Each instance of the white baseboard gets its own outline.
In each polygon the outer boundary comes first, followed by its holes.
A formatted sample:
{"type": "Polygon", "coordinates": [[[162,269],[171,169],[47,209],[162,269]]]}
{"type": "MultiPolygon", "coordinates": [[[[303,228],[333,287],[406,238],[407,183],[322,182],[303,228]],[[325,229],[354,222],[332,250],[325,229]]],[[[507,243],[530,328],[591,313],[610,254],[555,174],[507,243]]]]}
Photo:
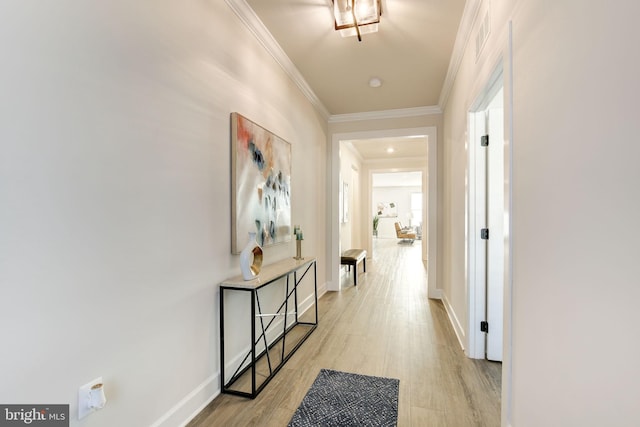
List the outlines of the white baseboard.
{"type": "Polygon", "coordinates": [[[317,293],[318,291],[318,299],[320,299],[329,289],[328,283],[326,282],[323,283],[319,285],[318,286],[317,293]]]}
{"type": "Polygon", "coordinates": [[[430,289],[429,292],[428,298],[442,300],[444,295],[441,289],[430,289]]]}
{"type": "Polygon", "coordinates": [[[465,350],[465,331],[456,315],[455,311],[449,301],[446,294],[442,294],[442,299],[444,306],[449,318],[460,345],[463,351],[465,350]]]}
{"type": "MultiPolygon", "coordinates": [[[[221,393],[221,382],[219,376],[219,372],[217,372],[205,380],[155,422],[150,427],[166,427],[185,426],[194,418],[214,399],[221,393]]],[[[282,319],[278,322],[274,322],[267,335],[268,342],[272,342],[281,335],[282,327],[282,319]]],[[[314,297],[312,293],[299,304],[301,315],[314,306],[314,297]]],[[[249,350],[248,348],[230,359],[233,360],[225,368],[226,371],[233,366],[237,367],[249,350]]],[[[324,283],[318,286],[318,299],[327,292],[327,285],[324,283]]]]}
{"type": "Polygon", "coordinates": [[[219,374],[217,373],[208,378],[175,405],[160,418],[150,426],[153,427],[167,427],[184,426],[197,415],[216,397],[220,394],[220,389],[219,374]]]}

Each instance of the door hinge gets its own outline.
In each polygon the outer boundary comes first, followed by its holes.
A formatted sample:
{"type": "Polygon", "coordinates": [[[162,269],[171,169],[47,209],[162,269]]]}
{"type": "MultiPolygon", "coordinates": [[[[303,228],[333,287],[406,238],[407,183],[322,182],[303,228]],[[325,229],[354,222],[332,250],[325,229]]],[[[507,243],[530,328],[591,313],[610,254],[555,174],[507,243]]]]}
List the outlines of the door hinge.
{"type": "Polygon", "coordinates": [[[485,228],[481,229],[481,239],[486,240],[490,239],[489,238],[489,230],[488,228],[485,228]]]}
{"type": "Polygon", "coordinates": [[[487,321],[481,321],[480,326],[481,333],[482,332],[486,332],[487,334],[489,330],[488,323],[487,321]]]}
{"type": "Polygon", "coordinates": [[[485,147],[489,145],[489,135],[483,135],[481,138],[481,146],[485,147]]]}

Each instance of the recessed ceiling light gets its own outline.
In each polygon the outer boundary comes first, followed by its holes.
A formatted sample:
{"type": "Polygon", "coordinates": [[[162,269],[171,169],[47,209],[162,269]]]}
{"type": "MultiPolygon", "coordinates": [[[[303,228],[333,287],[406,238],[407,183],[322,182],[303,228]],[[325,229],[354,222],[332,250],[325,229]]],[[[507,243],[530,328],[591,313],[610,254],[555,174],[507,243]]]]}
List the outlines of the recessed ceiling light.
{"type": "Polygon", "coordinates": [[[377,88],[381,86],[382,85],[382,81],[381,79],[377,77],[372,77],[369,82],[369,86],[373,88],[377,88]]]}
{"type": "Polygon", "coordinates": [[[390,147],[386,149],[387,153],[391,154],[392,153],[395,151],[393,147],[390,147]]]}

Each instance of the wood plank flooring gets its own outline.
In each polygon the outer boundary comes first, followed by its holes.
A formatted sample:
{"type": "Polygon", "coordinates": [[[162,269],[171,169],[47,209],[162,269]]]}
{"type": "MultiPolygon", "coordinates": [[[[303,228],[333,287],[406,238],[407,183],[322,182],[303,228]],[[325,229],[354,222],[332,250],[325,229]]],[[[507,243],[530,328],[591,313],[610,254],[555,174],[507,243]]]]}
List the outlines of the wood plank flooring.
{"type": "Polygon", "coordinates": [[[319,301],[319,326],[257,398],[252,400],[230,395],[219,395],[190,423],[189,427],[238,426],[286,426],[322,367],[360,374],[399,378],[400,384],[398,426],[422,427],[427,426],[459,427],[500,425],[501,363],[467,359],[458,343],[442,303],[427,298],[426,270],[421,260],[421,240],[411,244],[398,244],[396,239],[375,239],[373,258],[367,261],[367,273],[360,271],[357,289],[352,284],[352,274],[343,273],[343,292],[327,292],[319,301]]]}

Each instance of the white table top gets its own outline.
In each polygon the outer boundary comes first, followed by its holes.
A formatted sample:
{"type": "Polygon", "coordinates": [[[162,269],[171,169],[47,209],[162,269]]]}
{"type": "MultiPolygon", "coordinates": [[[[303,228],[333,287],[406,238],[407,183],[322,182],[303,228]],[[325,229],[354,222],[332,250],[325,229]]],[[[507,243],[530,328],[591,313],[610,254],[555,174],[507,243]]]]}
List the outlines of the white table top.
{"type": "Polygon", "coordinates": [[[223,287],[238,288],[249,289],[249,290],[258,288],[276,279],[301,268],[317,260],[315,256],[305,256],[303,259],[299,260],[292,258],[287,258],[269,265],[263,265],[257,278],[247,281],[240,275],[225,280],[219,284],[223,287]]]}

